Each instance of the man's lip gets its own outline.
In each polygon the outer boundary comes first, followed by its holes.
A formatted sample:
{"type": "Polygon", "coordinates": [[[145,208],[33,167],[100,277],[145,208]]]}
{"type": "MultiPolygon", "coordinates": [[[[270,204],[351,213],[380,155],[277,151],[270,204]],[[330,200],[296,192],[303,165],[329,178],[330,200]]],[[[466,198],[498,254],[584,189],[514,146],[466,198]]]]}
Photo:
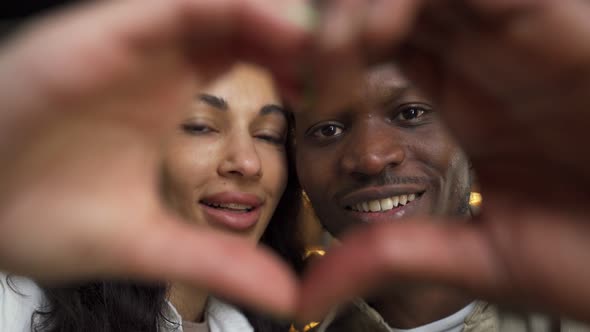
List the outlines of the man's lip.
{"type": "Polygon", "coordinates": [[[252,206],[254,208],[260,207],[264,202],[264,200],[255,194],[242,192],[220,192],[202,198],[199,202],[201,203],[224,204],[228,204],[232,203],[237,204],[252,206]]]}
{"type": "Polygon", "coordinates": [[[347,214],[353,218],[353,220],[371,224],[372,223],[386,223],[391,222],[409,217],[418,213],[420,209],[422,204],[421,200],[422,196],[409,203],[403,206],[399,206],[390,210],[378,212],[362,212],[351,210],[345,210],[347,214]]]}
{"type": "Polygon", "coordinates": [[[422,194],[427,190],[423,186],[409,185],[396,185],[393,186],[367,187],[341,195],[341,198],[337,198],[337,201],[342,208],[349,207],[353,205],[374,200],[378,200],[402,195],[417,194],[422,194]]]}

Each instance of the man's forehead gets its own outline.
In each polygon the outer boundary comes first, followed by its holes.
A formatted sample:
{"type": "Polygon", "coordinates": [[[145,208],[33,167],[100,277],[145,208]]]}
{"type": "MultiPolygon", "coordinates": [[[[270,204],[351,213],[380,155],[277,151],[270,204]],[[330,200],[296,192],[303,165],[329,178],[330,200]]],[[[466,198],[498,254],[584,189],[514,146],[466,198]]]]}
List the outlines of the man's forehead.
{"type": "Polygon", "coordinates": [[[396,66],[392,64],[387,64],[372,68],[366,73],[366,74],[358,92],[359,96],[366,101],[372,101],[391,100],[397,97],[412,86],[410,82],[404,77],[396,66]]]}
{"type": "MultiPolygon", "coordinates": [[[[353,106],[352,109],[356,109],[355,106],[371,104],[380,104],[394,100],[404,94],[407,90],[412,88],[411,83],[403,76],[398,68],[393,64],[385,64],[373,67],[367,70],[357,86],[357,90],[347,93],[353,97],[347,99],[347,103],[351,102],[353,104],[344,106],[353,106]]],[[[351,107],[341,107],[337,109],[319,109],[315,108],[309,109],[304,109],[300,112],[296,112],[296,118],[302,120],[316,117],[320,114],[333,114],[339,110],[345,110],[350,111],[351,107]]]]}

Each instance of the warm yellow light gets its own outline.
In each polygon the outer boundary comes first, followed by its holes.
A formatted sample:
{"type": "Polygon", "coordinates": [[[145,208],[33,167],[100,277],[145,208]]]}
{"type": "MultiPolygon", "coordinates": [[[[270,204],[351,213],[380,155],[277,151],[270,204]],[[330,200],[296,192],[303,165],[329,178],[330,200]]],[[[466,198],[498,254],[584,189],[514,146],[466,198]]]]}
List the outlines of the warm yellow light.
{"type": "Polygon", "coordinates": [[[319,325],[319,322],[312,322],[310,323],[304,327],[303,332],[306,332],[318,325],[319,325]]]}
{"type": "MultiPolygon", "coordinates": [[[[309,331],[313,328],[319,325],[319,322],[310,322],[309,324],[305,325],[302,331],[303,332],[307,332],[309,331]]],[[[295,325],[291,325],[289,331],[290,332],[300,332],[293,326],[295,325]]]]}
{"type": "Polygon", "coordinates": [[[310,248],[305,251],[304,258],[305,259],[310,258],[308,257],[313,256],[317,255],[321,256],[325,255],[326,251],[322,249],[316,248],[310,248]]]}
{"type": "Polygon", "coordinates": [[[470,194],[469,203],[471,206],[478,207],[482,204],[482,196],[480,193],[476,192],[471,192],[470,194]]]}

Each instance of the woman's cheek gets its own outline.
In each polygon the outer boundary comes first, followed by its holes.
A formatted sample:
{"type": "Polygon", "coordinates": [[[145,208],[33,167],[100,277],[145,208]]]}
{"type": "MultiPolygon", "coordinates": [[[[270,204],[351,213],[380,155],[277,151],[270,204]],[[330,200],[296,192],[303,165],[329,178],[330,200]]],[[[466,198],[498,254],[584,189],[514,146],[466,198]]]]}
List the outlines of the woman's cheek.
{"type": "Polygon", "coordinates": [[[263,180],[266,191],[278,197],[279,198],[273,197],[278,202],[286,186],[287,180],[288,168],[286,154],[285,150],[280,150],[273,147],[267,147],[267,148],[259,150],[263,171],[263,180]]]}

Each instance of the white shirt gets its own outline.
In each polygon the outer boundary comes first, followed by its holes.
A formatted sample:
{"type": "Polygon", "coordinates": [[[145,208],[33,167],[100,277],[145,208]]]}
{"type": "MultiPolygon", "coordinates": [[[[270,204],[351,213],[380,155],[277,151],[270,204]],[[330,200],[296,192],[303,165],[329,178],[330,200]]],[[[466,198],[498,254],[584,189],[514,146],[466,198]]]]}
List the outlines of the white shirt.
{"type": "Polygon", "coordinates": [[[33,313],[44,305],[42,291],[31,279],[15,276],[11,276],[8,280],[6,274],[0,272],[0,331],[23,332],[31,332],[31,319],[33,313]]]}
{"type": "Polygon", "coordinates": [[[444,318],[425,325],[410,329],[401,329],[391,328],[391,332],[461,332],[466,318],[472,313],[475,307],[475,302],[473,302],[468,305],[459,311],[451,315],[444,318]]]}
{"type": "MultiPolygon", "coordinates": [[[[476,309],[476,302],[473,302],[457,312],[451,315],[436,321],[411,329],[398,329],[390,327],[384,319],[375,309],[370,306],[362,299],[356,299],[353,304],[358,309],[358,314],[365,315],[379,325],[380,331],[399,332],[462,332],[466,318],[476,309]]],[[[317,332],[325,332],[339,315],[343,313],[337,308],[332,310],[320,325],[317,332]]]]}
{"type": "MultiPolygon", "coordinates": [[[[30,279],[24,277],[12,276],[8,279],[5,273],[0,272],[0,331],[21,332],[31,332],[31,317],[34,312],[46,305],[44,295],[42,291],[36,283],[30,279]]],[[[226,303],[220,301],[214,298],[208,298],[205,316],[206,317],[210,332],[237,332],[235,331],[254,332],[253,328],[245,316],[236,308],[226,303]]],[[[182,332],[182,321],[181,317],[171,303],[169,303],[169,318],[173,324],[164,327],[164,332],[182,332]]]]}

